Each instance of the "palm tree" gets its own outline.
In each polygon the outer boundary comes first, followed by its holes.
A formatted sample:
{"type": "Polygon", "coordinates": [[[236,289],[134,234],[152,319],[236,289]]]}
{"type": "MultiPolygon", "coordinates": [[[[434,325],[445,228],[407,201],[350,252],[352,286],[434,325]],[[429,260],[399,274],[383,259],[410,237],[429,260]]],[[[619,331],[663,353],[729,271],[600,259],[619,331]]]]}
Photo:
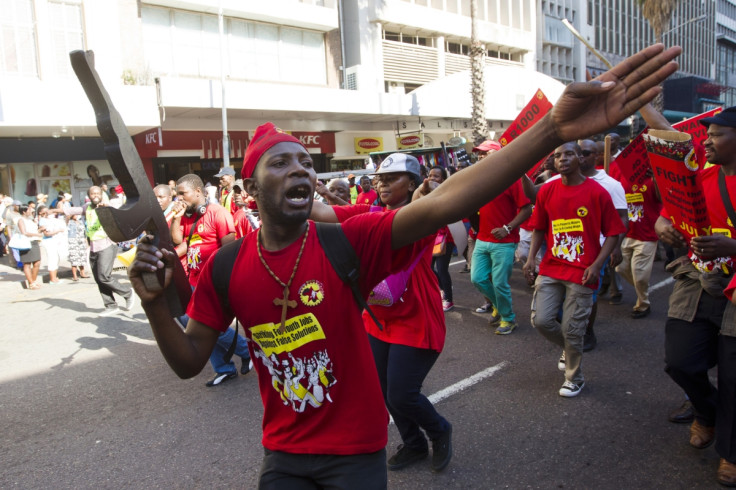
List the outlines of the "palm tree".
{"type": "Polygon", "coordinates": [[[680,2],[680,0],[637,0],[643,15],[647,20],[654,31],[656,42],[662,42],[662,37],[665,29],[670,23],[674,11],[680,2]]]}
{"type": "MultiPolygon", "coordinates": [[[[670,24],[673,12],[677,7],[680,0],[637,0],[643,15],[647,20],[654,31],[656,42],[663,42],[663,36],[665,29],[670,24]]],[[[661,92],[652,102],[653,107],[660,112],[663,110],[664,106],[663,94],[661,92]]]]}
{"type": "Polygon", "coordinates": [[[471,44],[470,49],[471,83],[472,109],[471,116],[474,147],[480,144],[488,138],[489,130],[485,114],[485,88],[484,79],[485,57],[486,48],[484,44],[478,40],[477,16],[477,0],[471,0],[470,8],[471,20],[471,44]]]}

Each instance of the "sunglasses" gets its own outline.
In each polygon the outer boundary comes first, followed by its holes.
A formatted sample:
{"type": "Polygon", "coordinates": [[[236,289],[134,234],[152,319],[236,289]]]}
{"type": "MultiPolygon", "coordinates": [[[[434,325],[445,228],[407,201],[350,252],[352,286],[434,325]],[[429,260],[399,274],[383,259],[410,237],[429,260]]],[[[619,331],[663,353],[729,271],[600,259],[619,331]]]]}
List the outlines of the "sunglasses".
{"type": "Polygon", "coordinates": [[[595,154],[597,153],[596,151],[586,150],[581,150],[581,152],[582,156],[587,157],[591,155],[591,154],[595,154]]]}

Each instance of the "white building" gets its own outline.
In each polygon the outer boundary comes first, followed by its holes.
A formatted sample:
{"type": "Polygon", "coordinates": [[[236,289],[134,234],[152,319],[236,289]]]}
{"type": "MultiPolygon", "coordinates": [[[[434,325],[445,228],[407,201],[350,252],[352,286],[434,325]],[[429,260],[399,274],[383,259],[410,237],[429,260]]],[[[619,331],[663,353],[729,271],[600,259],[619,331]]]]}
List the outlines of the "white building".
{"type": "MultiPolygon", "coordinates": [[[[470,105],[467,51],[470,43],[469,0],[371,0],[363,2],[331,0],[138,0],[5,0],[0,7],[0,190],[24,200],[33,180],[39,192],[72,191],[79,199],[93,181],[117,182],[107,166],[90,105],[69,66],[66,54],[73,49],[93,49],[98,72],[136,142],[151,182],[159,182],[193,171],[207,178],[222,165],[222,109],[224,92],[232,164],[238,168],[249,137],[257,125],[269,120],[301,137],[324,170],[335,156],[346,157],[364,150],[356,142],[363,137],[373,149],[396,150],[398,136],[413,136],[426,146],[437,146],[455,136],[469,136],[470,105]],[[223,36],[219,33],[218,10],[223,7],[223,36]],[[221,67],[226,71],[225,91],[220,84],[221,67]]],[[[537,72],[537,0],[479,0],[480,36],[487,47],[487,117],[497,137],[540,87],[553,102],[562,90],[562,84],[537,72]]]]}

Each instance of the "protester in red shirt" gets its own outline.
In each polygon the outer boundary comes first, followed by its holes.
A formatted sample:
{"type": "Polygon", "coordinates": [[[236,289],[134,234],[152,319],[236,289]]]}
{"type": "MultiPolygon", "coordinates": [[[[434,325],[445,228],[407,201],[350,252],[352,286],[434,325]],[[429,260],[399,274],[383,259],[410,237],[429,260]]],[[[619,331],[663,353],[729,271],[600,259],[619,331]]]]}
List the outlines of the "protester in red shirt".
{"type": "Polygon", "coordinates": [[[561,397],[577,397],[585,383],[581,368],[583,349],[583,339],[593,304],[593,293],[597,289],[601,267],[618,242],[617,235],[626,231],[607,191],[593,179],[584,177],[579,170],[580,147],[574,141],[562,145],[555,150],[555,167],[562,178],[542,185],[537,195],[531,223],[534,229],[529,255],[523,269],[528,281],[535,284],[532,306],[531,321],[535,328],[549,340],[564,349],[557,367],[565,371],[565,381],[559,391],[561,397]],[[534,281],[537,251],[546,235],[547,250],[539,267],[539,274],[534,281]],[[557,316],[562,306],[562,321],[558,323],[557,316]],[[601,246],[600,240],[601,232],[606,238],[601,246]]]}
{"type": "Polygon", "coordinates": [[[515,314],[513,310],[511,289],[509,281],[513,268],[516,248],[519,241],[519,225],[531,215],[532,207],[529,199],[524,193],[520,179],[500,195],[479,210],[479,229],[473,253],[473,266],[471,270],[471,282],[485,297],[490,299],[493,309],[489,322],[491,326],[500,322],[494,333],[501,335],[509,335],[516,327],[515,314]]]}
{"type": "Polygon", "coordinates": [[[367,175],[363,175],[360,180],[360,186],[362,190],[358,195],[356,200],[356,204],[366,204],[370,205],[374,204],[378,197],[377,193],[372,187],[371,179],[367,175]]]}
{"type": "MultiPolygon", "coordinates": [[[[400,298],[385,299],[380,289],[376,287],[368,301],[374,314],[382,324],[380,329],[367,312],[363,312],[363,320],[367,331],[384,398],[404,442],[388,460],[388,470],[398,470],[426,458],[429,453],[427,438],[422,431],[426,432],[433,445],[432,471],[441,472],[450,462],[452,425],[438,413],[428,399],[421,392],[422,383],[442,351],[445,339],[445,324],[437,280],[431,268],[434,234],[413,243],[411,255],[417,258],[400,288],[403,293],[400,298]]],[[[420,164],[414,156],[395,152],[385,159],[375,176],[382,203],[386,206],[379,211],[388,212],[401,208],[410,202],[414,191],[422,182],[420,164]]],[[[338,206],[331,207],[315,203],[311,217],[317,221],[344,222],[350,217],[372,212],[371,205],[338,206]]],[[[396,276],[386,281],[398,280],[396,276]]]]}
{"type": "MultiPolygon", "coordinates": [[[[235,230],[231,214],[223,207],[215,203],[207,203],[204,191],[204,184],[196,174],[188,174],[177,180],[177,194],[179,198],[174,205],[174,215],[170,226],[172,241],[176,247],[186,246],[187,267],[186,269],[191,287],[196,290],[203,266],[219,248],[235,239],[235,230]]],[[[219,336],[210,358],[215,377],[205,383],[207,387],[215,387],[237,377],[238,372],[232,360],[226,360],[226,355],[234,337],[238,336],[234,353],[242,359],[241,374],[247,374],[250,370],[250,356],[245,339],[236,333],[234,329],[227,328],[219,336]]],[[[185,315],[180,320],[183,325],[189,321],[185,315]]]]}
{"type": "MultiPolygon", "coordinates": [[[[167,286],[175,254],[152,245],[153,236],[142,239],[128,273],[167,362],[179,376],[189,378],[200,372],[219,335],[236,314],[252,341],[264,407],[263,427],[265,452],[259,485],[263,490],[304,486],[370,489],[387,487],[385,452],[387,421],[376,372],[371,367],[368,339],[348,285],[337,278],[314,233],[314,225],[308,221],[316,180],[309,153],[298,140],[269,124],[258,128],[245,154],[244,173],[247,192],[257,200],[263,227],[244,238],[234,269],[228,295],[234,313],[223,311],[211,281],[211,260],[206,266],[188,309],[191,318],[184,332],[174,322],[161,289],[148,290],[142,274],[166,268],[167,286]],[[313,380],[324,388],[303,387],[313,380]],[[242,288],[255,284],[246,296],[242,288]],[[306,403],[291,403],[299,395],[306,403]]],[[[659,93],[658,84],[678,68],[670,61],[682,50],[655,45],[633,56],[593,82],[572,84],[563,92],[554,110],[500,152],[458,174],[431,194],[395,211],[367,213],[349,219],[342,225],[361,262],[361,289],[366,296],[381,279],[410,265],[412,244],[446,224],[457,221],[490,200],[522,175],[528,168],[519,162],[537,162],[561,141],[584,136],[583,131],[603,131],[611,121],[621,120],[659,93]]]]}

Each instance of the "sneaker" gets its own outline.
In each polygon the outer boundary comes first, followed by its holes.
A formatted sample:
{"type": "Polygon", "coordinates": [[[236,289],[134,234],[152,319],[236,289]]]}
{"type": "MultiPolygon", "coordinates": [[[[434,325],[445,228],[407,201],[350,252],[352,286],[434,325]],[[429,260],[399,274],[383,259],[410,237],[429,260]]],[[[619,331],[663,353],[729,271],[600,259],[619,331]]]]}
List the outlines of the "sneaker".
{"type": "Polygon", "coordinates": [[[565,355],[564,351],[563,351],[558,361],[558,368],[559,370],[564,372],[566,368],[566,362],[565,355]]]}
{"type": "Polygon", "coordinates": [[[511,333],[517,327],[517,323],[514,321],[504,321],[502,320],[499,327],[495,330],[495,334],[502,335],[507,335],[511,333]]]}
{"type": "Polygon", "coordinates": [[[450,425],[447,431],[437,439],[432,441],[432,453],[431,470],[436,473],[440,472],[446,468],[450,461],[453,453],[452,448],[452,425],[450,425]]]}
{"type": "Polygon", "coordinates": [[[477,308],[476,308],[475,312],[478,313],[486,313],[492,310],[492,305],[489,303],[485,303],[485,304],[477,308]]]}
{"type": "Polygon", "coordinates": [[[451,311],[454,307],[454,303],[449,301],[443,301],[442,304],[444,313],[445,312],[451,311]]]}
{"type": "Polygon", "coordinates": [[[248,358],[248,362],[244,362],[247,360],[243,357],[243,363],[242,363],[240,372],[243,376],[244,375],[250,372],[253,368],[253,364],[252,359],[248,358]]]}
{"type": "Polygon", "coordinates": [[[416,450],[405,446],[402,444],[397,447],[397,452],[387,460],[387,468],[392,471],[398,470],[408,466],[424,459],[428,456],[428,449],[423,450],[416,450]]]}
{"type": "Polygon", "coordinates": [[[127,311],[129,311],[134,307],[136,294],[132,293],[131,293],[130,297],[126,299],[125,308],[123,308],[127,311]]]}
{"type": "Polygon", "coordinates": [[[573,397],[577,396],[580,392],[584,385],[584,382],[579,385],[572,382],[566,380],[562,386],[559,391],[559,395],[563,397],[573,397]]]}
{"type": "Polygon", "coordinates": [[[495,307],[492,307],[492,310],[491,315],[488,322],[489,326],[491,326],[501,321],[501,317],[499,312],[498,311],[495,307]]]}
{"type": "Polygon", "coordinates": [[[237,372],[231,372],[229,373],[216,373],[214,377],[206,383],[206,387],[212,387],[217,386],[237,377],[237,372]]]}
{"type": "Polygon", "coordinates": [[[116,306],[117,307],[107,308],[103,312],[98,315],[101,317],[107,317],[122,313],[122,310],[116,306]]]}

